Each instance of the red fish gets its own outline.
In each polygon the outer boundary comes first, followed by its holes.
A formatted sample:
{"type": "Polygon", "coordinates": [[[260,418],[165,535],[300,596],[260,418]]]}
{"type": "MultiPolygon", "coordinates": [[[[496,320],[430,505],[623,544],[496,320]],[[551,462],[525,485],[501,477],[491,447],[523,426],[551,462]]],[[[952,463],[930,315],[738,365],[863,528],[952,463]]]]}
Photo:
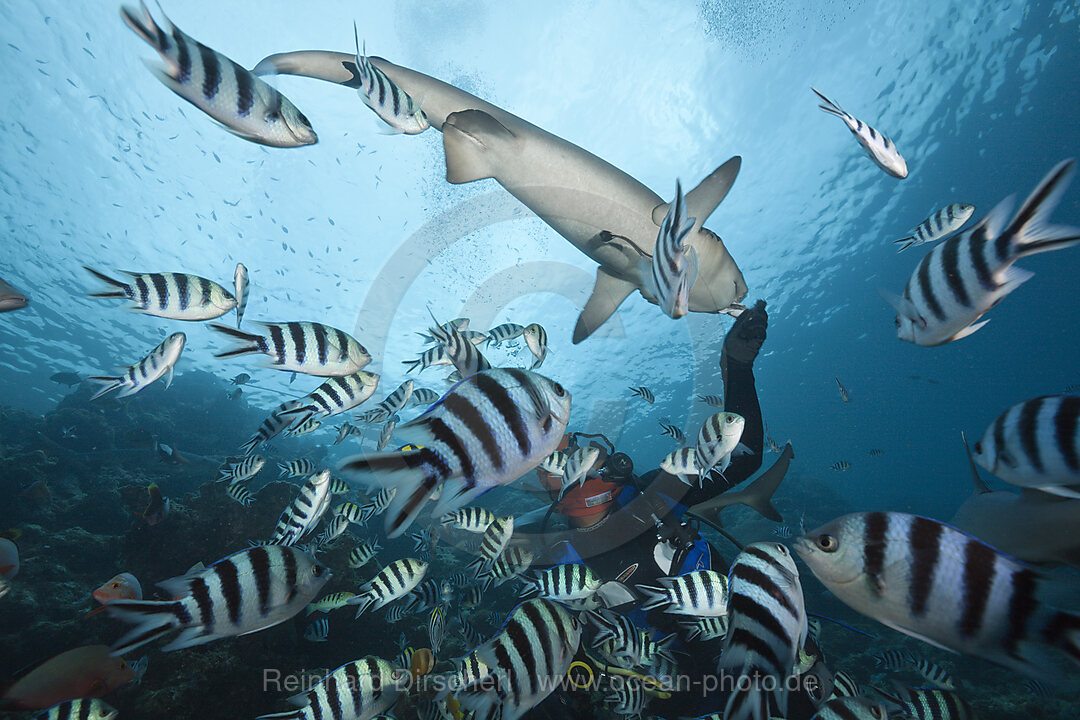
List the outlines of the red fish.
{"type": "Polygon", "coordinates": [[[44,709],[64,701],[79,698],[99,698],[129,682],[134,678],[134,672],[124,659],[111,656],[107,645],[88,645],[69,650],[41,663],[15,681],[0,699],[0,703],[6,708],[30,710],[44,709]]]}
{"type": "Polygon", "coordinates": [[[148,487],[149,501],[147,507],[142,513],[136,513],[136,515],[146,520],[147,524],[152,526],[163,522],[168,515],[170,508],[170,502],[169,498],[163,496],[159,487],[157,484],[152,484],[148,487]]]}
{"type": "Polygon", "coordinates": [[[103,605],[91,611],[87,617],[97,614],[105,609],[104,605],[114,600],[121,599],[128,599],[141,600],[143,597],[140,583],[135,576],[130,573],[120,573],[93,591],[92,597],[103,605]]]}

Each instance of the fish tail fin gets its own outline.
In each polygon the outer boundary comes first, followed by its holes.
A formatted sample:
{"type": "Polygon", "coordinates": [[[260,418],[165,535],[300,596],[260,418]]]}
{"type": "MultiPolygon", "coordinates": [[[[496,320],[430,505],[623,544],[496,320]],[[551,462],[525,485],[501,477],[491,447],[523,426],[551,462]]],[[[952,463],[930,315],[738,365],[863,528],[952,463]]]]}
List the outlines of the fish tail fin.
{"type": "Polygon", "coordinates": [[[901,238],[894,241],[894,244],[905,243],[898,249],[898,253],[902,252],[911,247],[916,243],[916,238],[913,236],[908,236],[901,238]]]}
{"type": "Polygon", "coordinates": [[[449,477],[449,468],[446,462],[434,451],[429,448],[420,448],[413,450],[359,455],[346,458],[339,464],[339,471],[355,474],[372,474],[379,485],[398,488],[386,515],[386,530],[388,538],[398,537],[410,526],[426,503],[429,495],[439,483],[449,477]]]}
{"type": "Polygon", "coordinates": [[[832,115],[843,118],[848,117],[848,113],[818,90],[811,86],[812,91],[817,95],[822,102],[818,105],[820,109],[832,115]]]}
{"type": "Polygon", "coordinates": [[[90,400],[94,400],[124,385],[124,377],[112,376],[90,376],[86,380],[104,384],[104,386],[90,397],[90,400]]]}
{"type": "Polygon", "coordinates": [[[372,606],[375,602],[375,598],[373,594],[369,592],[349,599],[346,604],[356,605],[357,609],[355,617],[358,618],[372,606]]]}
{"type": "Polygon", "coordinates": [[[637,589],[645,596],[645,600],[641,605],[641,610],[646,611],[666,606],[668,605],[670,601],[667,589],[645,585],[636,585],[637,589]]]}
{"type": "Polygon", "coordinates": [[[259,435],[257,434],[251,438],[240,446],[245,455],[250,455],[262,441],[259,435]]]}
{"type": "Polygon", "coordinates": [[[529,597],[535,593],[539,593],[539,583],[535,578],[529,577],[520,577],[518,578],[520,585],[517,596],[520,598],[525,598],[529,597]]]}
{"type": "Polygon", "coordinates": [[[108,290],[91,294],[88,296],[94,298],[117,299],[125,299],[129,297],[127,284],[112,278],[88,266],[83,266],[83,268],[107,284],[111,288],[108,290]]]}
{"type": "Polygon", "coordinates": [[[303,716],[304,708],[294,710],[286,711],[278,713],[268,714],[262,715],[257,717],[256,720],[300,720],[303,716]]]}
{"type": "Polygon", "coordinates": [[[417,359],[415,360],[403,361],[403,364],[407,366],[406,373],[410,373],[418,368],[422,365],[422,359],[417,359]]]}
{"type": "MultiPolygon", "coordinates": [[[[1042,630],[1041,638],[1049,638],[1054,647],[1064,653],[1072,663],[1074,669],[1080,665],[1080,615],[1060,610],[1054,610],[1042,630]]],[[[1055,665],[1060,668],[1060,662],[1055,665]]],[[[1049,667],[1055,667],[1054,663],[1049,667]]]]}
{"type": "Polygon", "coordinates": [[[217,358],[235,357],[252,353],[260,352],[260,344],[263,339],[261,335],[250,333],[218,323],[210,323],[211,330],[212,329],[239,340],[244,343],[224,352],[215,354],[217,358]]]}
{"type": "Polygon", "coordinates": [[[115,600],[104,606],[111,617],[136,626],[109,648],[112,655],[118,656],[161,637],[180,626],[180,618],[185,611],[180,601],[161,602],[157,601],[115,600]]]}
{"type": "Polygon", "coordinates": [[[162,31],[154,20],[144,2],[140,2],[141,17],[139,11],[129,6],[121,6],[120,11],[122,19],[139,37],[160,52],[168,51],[169,44],[169,34],[162,31]]]}
{"type": "MultiPolygon", "coordinates": [[[[735,684],[736,689],[729,697],[723,714],[723,718],[734,718],[760,720],[766,720],[770,717],[768,712],[769,696],[762,683],[754,680],[756,675],[764,676],[770,673],[751,667],[743,667],[735,684]],[[745,683],[741,682],[743,677],[752,678],[751,682],[745,683]]],[[[782,716],[786,714],[786,703],[781,701],[779,710],[782,716]]],[[[782,695],[779,688],[777,692],[786,701],[786,695],[782,695]]]]}
{"type": "Polygon", "coordinates": [[[1001,236],[996,240],[999,259],[1003,259],[1008,255],[1018,257],[1065,248],[1080,243],[1080,227],[1050,225],[1050,213],[1056,208],[1076,171],[1076,160],[1071,158],[1061,162],[1050,171],[1025,201],[1001,236]],[[1001,242],[1008,242],[1008,247],[1002,246],[1001,242]]]}

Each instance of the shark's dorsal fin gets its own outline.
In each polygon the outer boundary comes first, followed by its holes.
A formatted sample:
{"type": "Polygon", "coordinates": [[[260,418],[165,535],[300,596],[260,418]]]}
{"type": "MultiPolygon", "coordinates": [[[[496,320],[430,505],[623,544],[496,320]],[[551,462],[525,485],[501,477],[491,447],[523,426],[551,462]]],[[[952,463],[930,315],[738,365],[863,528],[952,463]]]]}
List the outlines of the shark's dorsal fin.
{"type": "Polygon", "coordinates": [[[596,281],[591,295],[580,315],[574,330],[572,341],[576,345],[586,339],[609,318],[630,293],[638,288],[634,283],[615,277],[601,265],[597,270],[596,281]]]}
{"type": "MultiPolygon", "coordinates": [[[[704,223],[729,192],[735,181],[741,166],[741,156],[735,156],[716,169],[685,195],[686,209],[686,216],[696,218],[698,228],[704,223]]],[[[669,203],[661,203],[652,210],[652,220],[659,227],[668,210],[669,203]]]]}

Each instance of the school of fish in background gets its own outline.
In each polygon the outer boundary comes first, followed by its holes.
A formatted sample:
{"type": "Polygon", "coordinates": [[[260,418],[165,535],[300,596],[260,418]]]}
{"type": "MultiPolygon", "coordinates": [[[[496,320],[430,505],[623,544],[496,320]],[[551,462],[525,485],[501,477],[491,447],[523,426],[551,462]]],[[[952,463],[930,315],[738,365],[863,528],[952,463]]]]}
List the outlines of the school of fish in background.
{"type": "MultiPolygon", "coordinates": [[[[377,613],[382,623],[408,622],[396,657],[356,654],[268,718],[372,718],[409,704],[423,717],[517,719],[548,697],[582,651],[625,680],[605,689],[612,713],[645,718],[651,699],[669,693],[680,662],[669,638],[658,638],[604,606],[602,582],[585,563],[533,569],[534,550],[513,541],[514,515],[497,516],[473,501],[539,467],[562,478],[561,494],[582,482],[597,458],[597,448],[557,451],[570,420],[571,389],[537,372],[550,350],[543,325],[507,323],[480,332],[465,318],[433,319],[417,357],[401,361],[418,376],[438,365],[452,371],[435,390],[410,379],[388,393],[365,367],[374,359],[356,337],[312,320],[247,321],[249,269],[237,264],[232,290],[207,278],[180,272],[88,272],[104,286],[90,297],[126,301],[128,308],[152,317],[193,322],[215,320],[235,310],[236,326],[211,322],[212,330],[234,343],[218,359],[262,355],[262,367],[326,379],[305,396],[278,404],[219,473],[228,497],[248,509],[258,501],[249,484],[269,463],[257,451],[283,433],[304,436],[335,416],[357,413],[340,425],[335,445],[372,435],[374,450],[350,456],[333,469],[299,458],[279,464],[280,477],[297,480],[295,498],[250,546],[177,577],[152,582],[162,591],[149,600],[136,577],[122,572],[92,593],[104,613],[129,627],[109,648],[81,649],[131,682],[142,674],[120,657],[156,643],[162,652],[180,651],[272,627],[305,613],[311,620],[302,636],[310,643],[326,643],[337,627],[377,613]],[[319,556],[341,542],[349,546],[347,567],[372,571],[360,587],[322,594],[336,574],[319,556]],[[534,357],[528,369],[494,364],[483,353],[520,339],[534,357]],[[489,593],[512,580],[525,601],[493,608],[489,593]],[[411,531],[412,554],[388,556],[380,544],[411,531]]],[[[716,672],[777,679],[774,692],[752,686],[730,694],[710,717],[732,720],[784,716],[788,704],[785,680],[802,675],[820,679],[817,718],[972,718],[978,715],[948,671],[913,649],[884,649],[876,658],[882,670],[919,681],[886,687],[859,686],[856,669],[826,665],[822,627],[806,605],[796,556],[847,608],[935,648],[1003,665],[1042,697],[1073,681],[1080,659],[1080,615],[1055,606],[1045,577],[1030,564],[1080,567],[1080,544],[1073,539],[1080,510],[1080,395],[1037,397],[1003,410],[969,451],[976,493],[949,524],[901,512],[881,511],[843,515],[811,531],[779,524],[775,541],[746,544],[726,573],[705,569],[639,588],[652,608],[685,617],[685,642],[723,640],[716,672]],[[992,491],[980,480],[976,465],[1021,491],[992,491]]],[[[917,263],[901,296],[881,291],[895,309],[898,338],[927,347],[960,340],[987,325],[981,316],[1032,277],[1016,260],[1080,243],[1080,230],[1049,221],[1075,173],[1075,160],[1064,160],[1049,171],[1016,211],[1006,198],[964,232],[975,207],[951,202],[896,241],[902,250],[935,244],[917,263]]],[[[274,86],[142,8],[122,8],[123,21],[160,54],[164,66],[152,70],[167,87],[241,138],[279,148],[307,146],[319,140],[308,118],[274,86]]],[[[678,181],[643,281],[668,317],[684,317],[698,270],[695,252],[682,241],[694,224],[678,181]]],[[[725,469],[740,452],[744,418],[724,410],[720,395],[696,398],[718,410],[692,436],[668,420],[658,430],[679,446],[660,465],[689,486],[725,469]]],[[[92,398],[133,396],[161,379],[169,387],[188,340],[178,331],[153,348],[132,349],[115,373],[86,378],[100,386],[92,398]]],[[[365,104],[396,132],[416,135],[429,127],[421,107],[369,61],[357,34],[358,91],[365,104]]],[[[908,177],[908,167],[892,140],[815,90],[822,110],[841,119],[877,166],[896,179],[908,177]]],[[[6,690],[4,700],[51,719],[116,717],[115,711],[97,697],[78,697],[37,709],[33,673],[6,690]]],[[[20,571],[17,546],[0,538],[0,603],[20,571]]],[[[160,524],[170,513],[170,499],[151,485],[145,521],[160,524]]],[[[0,311],[19,311],[29,303],[26,295],[0,280],[0,311]]],[[[632,397],[654,405],[655,391],[644,385],[629,388],[632,397]]],[[[853,402],[853,394],[836,378],[841,402],[853,402]]],[[[845,472],[853,463],[841,458],[830,469],[845,472]]],[[[784,451],[769,435],[769,449],[784,451]]]]}

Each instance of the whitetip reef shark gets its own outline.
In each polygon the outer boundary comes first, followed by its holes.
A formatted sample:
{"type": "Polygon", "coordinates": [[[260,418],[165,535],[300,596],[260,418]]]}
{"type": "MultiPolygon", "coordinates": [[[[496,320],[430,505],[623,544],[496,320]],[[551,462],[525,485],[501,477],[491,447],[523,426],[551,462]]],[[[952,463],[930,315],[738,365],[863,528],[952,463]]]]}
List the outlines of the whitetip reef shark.
{"type": "MultiPolygon", "coordinates": [[[[599,263],[594,289],[574,328],[573,343],[580,343],[602,325],[635,289],[655,305],[657,300],[641,285],[641,265],[649,263],[668,203],[636,179],[585,150],[459,88],[429,76],[373,56],[369,60],[407,94],[418,101],[431,126],[442,132],[448,182],[459,184],[491,177],[585,255],[599,263]]],[[[689,294],[689,310],[693,312],[737,314],[748,289],[741,272],[720,238],[702,225],[730,191],[741,165],[741,158],[735,155],[686,194],[687,214],[697,220],[685,241],[697,254],[698,274],[689,294]]],[[[299,51],[270,55],[252,69],[257,76],[274,73],[310,77],[358,89],[360,83],[355,54],[327,51],[299,51]]]]}

